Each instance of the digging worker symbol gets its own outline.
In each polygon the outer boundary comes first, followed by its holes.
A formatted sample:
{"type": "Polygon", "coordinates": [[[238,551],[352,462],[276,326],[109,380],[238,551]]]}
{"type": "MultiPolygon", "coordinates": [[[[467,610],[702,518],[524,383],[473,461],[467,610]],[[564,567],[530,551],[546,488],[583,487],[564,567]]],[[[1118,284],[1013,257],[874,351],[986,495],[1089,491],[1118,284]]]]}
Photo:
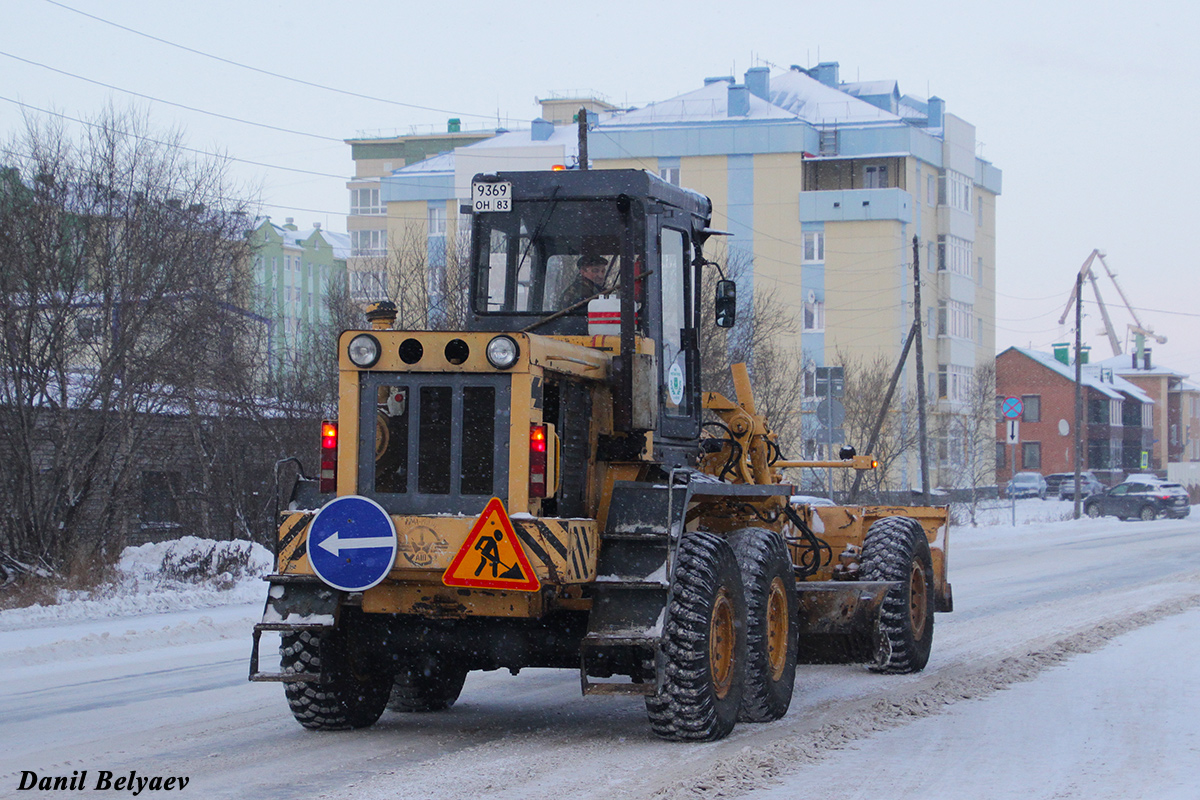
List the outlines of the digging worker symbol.
{"type": "Polygon", "coordinates": [[[499,542],[503,540],[504,534],[499,530],[494,530],[491,535],[481,535],[474,544],[474,549],[480,553],[480,562],[473,574],[477,577],[488,567],[491,571],[491,577],[523,579],[524,575],[519,564],[509,567],[500,560],[499,542]]]}

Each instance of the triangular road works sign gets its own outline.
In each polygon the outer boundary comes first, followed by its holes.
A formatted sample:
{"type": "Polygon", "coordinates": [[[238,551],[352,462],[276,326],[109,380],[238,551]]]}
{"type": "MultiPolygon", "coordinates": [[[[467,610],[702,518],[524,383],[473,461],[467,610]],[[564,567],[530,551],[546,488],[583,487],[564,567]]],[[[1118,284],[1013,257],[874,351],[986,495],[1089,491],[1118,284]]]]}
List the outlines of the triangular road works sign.
{"type": "Polygon", "coordinates": [[[523,591],[539,591],[540,583],[529,562],[500,499],[492,498],[481,513],[466,539],[442,577],[445,586],[523,591]]]}

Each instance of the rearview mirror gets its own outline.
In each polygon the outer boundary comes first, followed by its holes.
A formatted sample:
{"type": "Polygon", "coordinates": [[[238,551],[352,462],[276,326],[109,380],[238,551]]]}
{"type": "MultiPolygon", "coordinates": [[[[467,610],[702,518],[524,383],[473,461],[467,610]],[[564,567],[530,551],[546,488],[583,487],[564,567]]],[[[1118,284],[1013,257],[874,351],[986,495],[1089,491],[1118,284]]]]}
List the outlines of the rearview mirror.
{"type": "Polygon", "coordinates": [[[721,328],[730,328],[734,325],[736,318],[736,284],[733,280],[722,279],[717,282],[715,297],[715,321],[717,326],[721,328]]]}

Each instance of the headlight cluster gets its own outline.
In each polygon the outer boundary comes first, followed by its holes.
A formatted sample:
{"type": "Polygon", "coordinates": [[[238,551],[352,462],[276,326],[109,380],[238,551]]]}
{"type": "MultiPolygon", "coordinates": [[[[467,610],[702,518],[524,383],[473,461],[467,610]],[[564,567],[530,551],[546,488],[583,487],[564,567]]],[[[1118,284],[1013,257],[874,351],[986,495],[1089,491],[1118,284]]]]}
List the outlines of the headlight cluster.
{"type": "Polygon", "coordinates": [[[376,338],[368,334],[360,334],[351,340],[348,347],[348,357],[354,365],[360,368],[368,368],[373,366],[378,362],[381,355],[381,346],[376,338]]]}
{"type": "Polygon", "coordinates": [[[520,351],[516,341],[508,336],[503,335],[493,338],[486,347],[486,356],[490,364],[497,369],[508,369],[516,363],[520,355],[520,351]]]}

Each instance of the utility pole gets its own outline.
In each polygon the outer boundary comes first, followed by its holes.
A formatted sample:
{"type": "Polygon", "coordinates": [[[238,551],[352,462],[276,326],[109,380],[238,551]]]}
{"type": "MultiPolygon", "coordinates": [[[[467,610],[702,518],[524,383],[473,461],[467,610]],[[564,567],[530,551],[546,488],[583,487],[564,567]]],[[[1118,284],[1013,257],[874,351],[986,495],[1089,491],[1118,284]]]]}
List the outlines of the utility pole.
{"type": "Polygon", "coordinates": [[[918,412],[919,456],[923,502],[928,503],[930,499],[930,485],[927,458],[927,433],[925,412],[926,402],[923,350],[922,311],[920,288],[921,281],[919,251],[919,239],[914,235],[913,242],[914,287],[914,308],[915,322],[918,332],[915,338],[916,352],[916,369],[918,412]]]}
{"type": "Polygon", "coordinates": [[[1074,422],[1074,504],[1073,519],[1080,519],[1082,506],[1081,489],[1082,450],[1083,444],[1081,424],[1083,417],[1083,402],[1081,378],[1082,371],[1081,356],[1081,324],[1082,316],[1081,305],[1082,299],[1083,271],[1077,275],[1076,285],[1075,334],[1075,385],[1074,422]]]}
{"type": "Polygon", "coordinates": [[[587,119],[588,113],[586,108],[581,107],[578,112],[577,116],[578,128],[578,149],[579,169],[583,170],[587,170],[589,161],[588,150],[588,126],[587,119]]]}

